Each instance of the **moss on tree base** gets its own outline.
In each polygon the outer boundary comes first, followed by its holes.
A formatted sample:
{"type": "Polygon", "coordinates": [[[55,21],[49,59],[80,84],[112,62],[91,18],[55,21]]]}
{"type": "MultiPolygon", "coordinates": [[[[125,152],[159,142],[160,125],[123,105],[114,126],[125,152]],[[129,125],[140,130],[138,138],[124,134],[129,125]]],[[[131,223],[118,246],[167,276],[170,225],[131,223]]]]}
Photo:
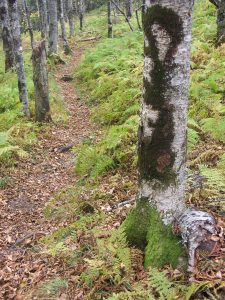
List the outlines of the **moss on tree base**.
{"type": "Polygon", "coordinates": [[[143,200],[138,200],[136,207],[132,210],[124,222],[122,226],[124,228],[128,241],[130,245],[135,246],[145,251],[145,267],[153,266],[154,267],[162,267],[167,264],[170,264],[174,267],[178,266],[179,260],[184,254],[184,249],[179,239],[172,234],[172,225],[166,225],[163,223],[157,210],[149,205],[148,201],[141,199],[143,200]]]}

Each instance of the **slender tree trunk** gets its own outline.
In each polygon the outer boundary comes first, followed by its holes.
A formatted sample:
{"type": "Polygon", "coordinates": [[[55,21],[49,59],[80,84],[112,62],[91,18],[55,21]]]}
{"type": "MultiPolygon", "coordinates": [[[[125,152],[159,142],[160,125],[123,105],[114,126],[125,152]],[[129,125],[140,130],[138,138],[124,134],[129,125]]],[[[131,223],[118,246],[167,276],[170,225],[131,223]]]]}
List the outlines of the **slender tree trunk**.
{"type": "Polygon", "coordinates": [[[27,88],[26,83],[26,79],[24,65],[24,61],[22,53],[22,46],[20,29],[20,25],[18,12],[17,1],[15,0],[8,0],[10,19],[12,36],[13,36],[14,51],[16,66],[18,81],[19,96],[22,104],[22,111],[25,115],[29,117],[30,115],[29,111],[28,96],[27,88]]]}
{"type": "Polygon", "coordinates": [[[70,36],[73,37],[75,36],[74,26],[73,13],[73,1],[71,0],[67,0],[68,16],[69,26],[70,32],[70,36]]]}
{"type": "Polygon", "coordinates": [[[112,4],[110,0],[108,2],[108,38],[113,38],[113,31],[112,16],[112,4]]]}
{"type": "Polygon", "coordinates": [[[33,80],[35,88],[35,117],[36,121],[41,122],[47,122],[51,121],[50,111],[49,96],[48,81],[47,62],[47,58],[45,44],[45,40],[42,40],[41,42],[36,45],[33,49],[32,57],[33,67],[33,80]]]}
{"type": "Polygon", "coordinates": [[[14,46],[13,43],[13,39],[10,26],[9,14],[8,9],[8,5],[7,0],[1,0],[0,5],[0,17],[2,25],[2,31],[3,47],[5,55],[5,72],[7,72],[9,70],[13,69],[14,65],[14,54],[13,50],[14,46]]]}
{"type": "Polygon", "coordinates": [[[30,11],[27,5],[27,1],[25,0],[23,0],[23,2],[25,10],[27,22],[29,32],[31,43],[32,50],[34,46],[34,42],[33,31],[32,24],[30,18],[30,11]]]}
{"type": "Polygon", "coordinates": [[[54,54],[56,54],[58,49],[58,25],[57,6],[57,0],[49,0],[49,44],[48,42],[49,48],[49,55],[54,54]]]}
{"type": "Polygon", "coordinates": [[[41,35],[43,39],[48,39],[49,35],[49,28],[47,12],[47,5],[46,0],[38,0],[38,5],[40,18],[41,28],[41,35]]]}
{"type": "Polygon", "coordinates": [[[84,7],[85,3],[84,5],[84,0],[79,0],[79,9],[78,7],[79,11],[79,15],[80,27],[81,32],[83,30],[83,26],[84,12],[85,8],[84,7]]]}
{"type": "Polygon", "coordinates": [[[134,1],[130,0],[126,0],[125,4],[126,8],[126,13],[127,17],[130,17],[128,18],[132,17],[133,13],[133,3],[132,2],[134,1]]]}
{"type": "Polygon", "coordinates": [[[71,53],[71,49],[70,49],[67,37],[66,28],[65,26],[64,11],[63,1],[62,0],[58,0],[59,10],[59,16],[61,27],[63,43],[64,49],[64,53],[67,54],[71,53]]]}

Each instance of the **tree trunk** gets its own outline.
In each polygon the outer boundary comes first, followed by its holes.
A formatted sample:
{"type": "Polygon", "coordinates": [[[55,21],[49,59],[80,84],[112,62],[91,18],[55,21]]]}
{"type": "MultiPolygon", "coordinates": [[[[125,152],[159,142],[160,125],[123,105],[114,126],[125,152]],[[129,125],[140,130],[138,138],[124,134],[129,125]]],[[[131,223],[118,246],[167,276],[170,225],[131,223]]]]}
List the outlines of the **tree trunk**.
{"type": "Polygon", "coordinates": [[[110,0],[108,2],[108,38],[113,38],[113,31],[112,16],[112,4],[110,0]]]}
{"type": "Polygon", "coordinates": [[[74,26],[73,13],[73,4],[72,0],[67,0],[68,14],[69,27],[70,31],[70,36],[73,37],[75,36],[74,26]]]}
{"type": "Polygon", "coordinates": [[[35,117],[36,121],[41,122],[47,122],[51,121],[50,111],[49,98],[48,81],[47,62],[47,58],[45,44],[45,40],[42,40],[41,42],[36,45],[33,49],[32,57],[33,67],[33,79],[35,90],[35,117]]]}
{"type": "Polygon", "coordinates": [[[47,5],[46,0],[38,0],[38,5],[40,18],[41,28],[41,37],[44,39],[48,39],[49,35],[49,28],[47,12],[47,5]]]}
{"type": "Polygon", "coordinates": [[[219,45],[225,42],[225,0],[220,0],[222,1],[217,1],[219,2],[218,6],[217,15],[217,44],[219,45]]]}
{"type": "Polygon", "coordinates": [[[30,11],[27,5],[27,1],[25,0],[23,0],[23,2],[25,10],[27,22],[29,32],[31,43],[32,50],[34,46],[34,42],[33,31],[32,24],[30,18],[30,11]]]}
{"type": "Polygon", "coordinates": [[[65,25],[64,12],[63,2],[62,0],[58,0],[59,10],[59,17],[61,26],[62,36],[63,41],[64,53],[67,54],[71,53],[71,49],[70,49],[67,37],[66,29],[65,25]]]}
{"type": "Polygon", "coordinates": [[[9,14],[8,9],[8,5],[7,0],[1,0],[0,5],[0,17],[2,25],[2,33],[3,47],[5,55],[5,72],[6,72],[14,67],[14,56],[13,47],[14,49],[13,43],[13,39],[10,26],[9,14]]]}
{"type": "Polygon", "coordinates": [[[84,0],[79,0],[79,9],[78,7],[79,11],[79,15],[80,27],[81,32],[83,29],[83,25],[84,13],[85,9],[84,4],[84,0]]]}
{"type": "Polygon", "coordinates": [[[128,18],[132,17],[133,13],[133,8],[132,3],[133,5],[132,0],[126,0],[125,7],[126,5],[126,14],[128,18]]]}
{"type": "Polygon", "coordinates": [[[18,85],[20,101],[22,102],[22,111],[25,115],[29,117],[30,116],[29,109],[28,98],[28,94],[26,85],[26,81],[24,65],[24,61],[22,53],[22,46],[20,29],[20,25],[18,12],[17,1],[15,0],[8,0],[11,29],[13,40],[14,47],[14,51],[16,66],[18,81],[18,85]]]}
{"type": "Polygon", "coordinates": [[[57,7],[57,0],[49,0],[49,44],[48,42],[49,48],[49,55],[56,54],[58,49],[58,26],[57,7]]]}
{"type": "Polygon", "coordinates": [[[169,263],[176,266],[182,251],[181,247],[171,232],[171,223],[185,211],[185,198],[186,168],[185,164],[186,154],[186,133],[190,63],[190,57],[192,13],[193,0],[175,0],[171,1],[165,0],[146,1],[146,7],[143,19],[143,24],[145,35],[144,87],[139,134],[139,196],[136,210],[127,218],[126,222],[128,239],[142,247],[147,244],[145,264],[159,266],[169,263]]]}

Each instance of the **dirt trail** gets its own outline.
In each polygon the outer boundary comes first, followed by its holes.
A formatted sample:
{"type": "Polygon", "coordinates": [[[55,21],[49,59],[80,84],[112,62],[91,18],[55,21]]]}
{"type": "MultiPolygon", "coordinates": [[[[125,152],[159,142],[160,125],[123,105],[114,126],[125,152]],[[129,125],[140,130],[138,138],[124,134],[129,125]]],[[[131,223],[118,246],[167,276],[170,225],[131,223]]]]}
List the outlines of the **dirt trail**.
{"type": "Polygon", "coordinates": [[[29,245],[33,243],[35,239],[55,229],[54,226],[44,218],[43,213],[46,203],[59,191],[66,187],[73,185],[76,180],[73,170],[73,154],[70,152],[59,153],[58,149],[71,144],[76,145],[80,143],[84,137],[88,136],[88,132],[90,132],[89,115],[89,110],[78,98],[74,86],[74,82],[64,82],[61,79],[64,74],[72,74],[75,66],[79,60],[82,52],[80,49],[74,49],[74,53],[69,62],[65,66],[59,65],[55,76],[57,82],[61,89],[65,104],[70,116],[69,120],[67,124],[56,124],[51,126],[48,132],[41,132],[38,144],[33,147],[31,158],[23,162],[20,162],[18,168],[14,169],[9,175],[13,184],[0,192],[0,220],[1,224],[0,229],[0,299],[24,299],[24,296],[19,296],[18,291],[27,287],[34,286],[42,277],[42,279],[55,272],[47,262],[43,262],[40,256],[36,256],[29,251],[29,245]]]}

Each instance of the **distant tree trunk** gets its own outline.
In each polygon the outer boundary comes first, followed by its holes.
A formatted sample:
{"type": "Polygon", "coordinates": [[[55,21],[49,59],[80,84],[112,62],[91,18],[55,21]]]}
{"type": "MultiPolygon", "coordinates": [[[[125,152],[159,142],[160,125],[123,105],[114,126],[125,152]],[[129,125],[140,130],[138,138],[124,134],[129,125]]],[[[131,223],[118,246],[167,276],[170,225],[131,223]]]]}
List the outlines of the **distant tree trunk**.
{"type": "Polygon", "coordinates": [[[112,16],[112,4],[110,0],[108,2],[108,38],[112,38],[113,36],[113,31],[112,16]]]}
{"type": "Polygon", "coordinates": [[[219,4],[217,12],[217,44],[219,45],[225,42],[225,0],[221,0],[220,2],[219,0],[219,4]]]}
{"type": "Polygon", "coordinates": [[[73,1],[71,0],[67,0],[68,15],[69,27],[70,31],[70,35],[72,38],[75,34],[74,27],[73,12],[73,1]]]}
{"type": "Polygon", "coordinates": [[[3,47],[5,55],[5,72],[6,72],[14,67],[14,54],[13,50],[14,46],[13,43],[13,39],[10,26],[9,14],[8,9],[8,5],[7,0],[1,0],[0,5],[0,17],[2,25],[2,31],[3,47]]]}
{"type": "Polygon", "coordinates": [[[48,39],[49,35],[49,28],[47,12],[47,5],[46,0],[38,0],[38,5],[40,18],[41,28],[41,35],[43,39],[48,39]]]}
{"type": "Polygon", "coordinates": [[[47,63],[47,58],[45,44],[45,40],[42,40],[41,42],[36,45],[33,49],[32,57],[33,67],[33,79],[35,90],[35,117],[36,121],[41,122],[47,122],[51,121],[50,111],[49,98],[48,80],[47,63]]]}
{"type": "Polygon", "coordinates": [[[31,42],[31,46],[33,50],[34,42],[33,31],[32,24],[30,18],[30,11],[27,5],[27,1],[25,0],[23,0],[23,2],[25,10],[27,22],[29,33],[31,42]]]}
{"type": "Polygon", "coordinates": [[[67,54],[71,53],[71,49],[70,49],[67,37],[66,28],[65,26],[64,11],[63,1],[62,0],[58,0],[59,12],[59,16],[61,27],[63,43],[64,49],[64,53],[67,54]]]}
{"type": "Polygon", "coordinates": [[[79,9],[78,7],[79,13],[80,28],[81,32],[83,29],[83,25],[84,14],[85,6],[84,8],[85,3],[84,5],[84,0],[79,0],[79,9]]]}
{"type": "Polygon", "coordinates": [[[177,265],[182,252],[181,246],[173,235],[171,229],[172,222],[185,211],[186,157],[186,135],[190,62],[191,33],[193,0],[156,0],[154,1],[146,1],[146,8],[143,19],[143,24],[145,35],[144,89],[139,132],[139,193],[136,209],[130,214],[125,222],[127,235],[130,242],[142,247],[146,245],[145,265],[163,266],[165,264],[177,265]]]}
{"type": "Polygon", "coordinates": [[[48,42],[49,48],[49,55],[54,54],[56,54],[58,49],[58,25],[57,6],[57,0],[49,0],[49,44],[48,42]]]}
{"type": "Polygon", "coordinates": [[[20,29],[20,25],[18,12],[17,1],[15,0],[8,0],[9,7],[9,11],[11,27],[12,36],[13,36],[14,51],[16,66],[18,81],[19,96],[22,104],[22,111],[25,115],[29,117],[30,115],[29,111],[28,96],[27,88],[26,83],[26,79],[24,65],[24,61],[22,53],[22,46],[20,29]]]}
{"type": "Polygon", "coordinates": [[[130,17],[128,18],[132,17],[133,13],[133,5],[132,0],[126,0],[125,4],[126,8],[126,13],[127,17],[130,17]]]}

